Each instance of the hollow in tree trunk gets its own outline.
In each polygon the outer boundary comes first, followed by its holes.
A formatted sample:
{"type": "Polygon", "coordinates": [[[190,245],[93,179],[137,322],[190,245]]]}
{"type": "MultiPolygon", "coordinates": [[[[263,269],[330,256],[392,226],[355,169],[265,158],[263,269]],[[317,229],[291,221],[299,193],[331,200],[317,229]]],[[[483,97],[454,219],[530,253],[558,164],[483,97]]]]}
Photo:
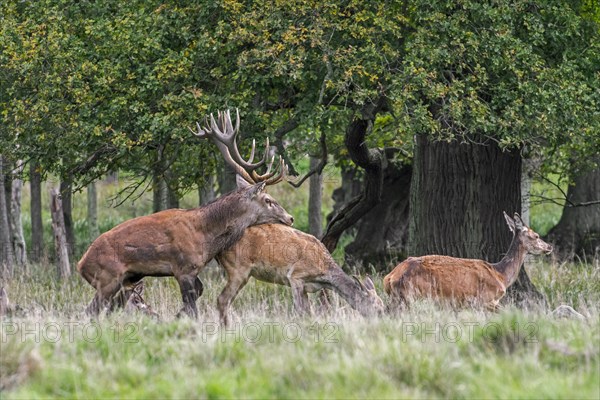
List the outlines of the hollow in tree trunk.
{"type": "MultiPolygon", "coordinates": [[[[451,142],[432,142],[424,135],[417,135],[414,154],[410,201],[410,215],[409,254],[413,256],[437,254],[463,258],[475,258],[495,262],[499,261],[508,249],[513,236],[506,226],[502,212],[520,212],[521,204],[520,186],[521,176],[521,159],[519,151],[503,151],[493,142],[483,144],[451,142]]],[[[541,296],[530,281],[524,268],[520,270],[519,278],[508,295],[517,301],[527,298],[537,298],[541,296]]]]}

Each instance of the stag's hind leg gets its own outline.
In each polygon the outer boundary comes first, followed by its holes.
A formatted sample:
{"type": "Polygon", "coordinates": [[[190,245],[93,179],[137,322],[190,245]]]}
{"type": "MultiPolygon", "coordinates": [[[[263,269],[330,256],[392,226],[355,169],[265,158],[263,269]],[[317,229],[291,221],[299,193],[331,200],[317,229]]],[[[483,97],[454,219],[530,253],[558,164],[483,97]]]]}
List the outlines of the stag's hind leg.
{"type": "Polygon", "coordinates": [[[217,307],[219,312],[221,325],[226,327],[230,324],[229,315],[229,307],[241,289],[245,286],[249,279],[250,275],[249,273],[240,274],[240,271],[232,270],[234,271],[227,270],[228,276],[228,280],[226,285],[217,300],[217,307]]]}

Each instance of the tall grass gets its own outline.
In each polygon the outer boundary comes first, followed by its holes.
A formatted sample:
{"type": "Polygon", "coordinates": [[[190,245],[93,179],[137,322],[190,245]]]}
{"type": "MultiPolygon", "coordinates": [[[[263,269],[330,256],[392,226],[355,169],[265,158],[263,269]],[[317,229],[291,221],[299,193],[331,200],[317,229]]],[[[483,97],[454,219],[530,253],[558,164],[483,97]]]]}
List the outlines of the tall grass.
{"type": "MultiPolygon", "coordinates": [[[[208,268],[200,275],[206,290],[199,302],[200,318],[196,321],[173,318],[181,305],[176,282],[170,278],[147,279],[147,300],[161,316],[157,321],[140,314],[119,312],[93,320],[82,313],[93,292],[77,276],[60,284],[46,268],[37,267],[9,282],[7,290],[22,309],[0,322],[0,383],[3,399],[71,397],[80,398],[317,398],[358,398],[439,397],[478,398],[501,397],[538,398],[598,398],[600,381],[600,292],[597,281],[599,265],[569,265],[541,264],[531,269],[533,279],[549,298],[550,307],[524,311],[509,307],[496,314],[475,310],[451,310],[423,301],[406,310],[375,318],[361,318],[335,295],[332,309],[321,311],[313,300],[314,316],[300,318],[294,314],[289,288],[251,281],[234,302],[231,329],[220,329],[215,308],[216,299],[225,281],[219,268],[208,268]],[[553,307],[570,301],[586,319],[561,319],[551,316],[553,307]]],[[[381,276],[375,276],[376,285],[381,288],[381,276]]]]}

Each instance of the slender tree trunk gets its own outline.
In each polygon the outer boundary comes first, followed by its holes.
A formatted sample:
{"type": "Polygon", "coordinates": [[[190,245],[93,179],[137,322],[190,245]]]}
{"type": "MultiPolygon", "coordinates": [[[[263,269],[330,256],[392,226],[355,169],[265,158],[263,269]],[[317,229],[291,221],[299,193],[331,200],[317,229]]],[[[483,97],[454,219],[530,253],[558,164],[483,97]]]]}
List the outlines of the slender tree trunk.
{"type": "Polygon", "coordinates": [[[199,184],[198,188],[199,202],[199,206],[202,206],[212,201],[216,198],[216,195],[214,187],[214,176],[211,175],[206,178],[205,182],[199,184]]]}
{"type": "Polygon", "coordinates": [[[60,184],[60,193],[61,199],[64,224],[68,248],[69,256],[73,257],[75,250],[76,243],[72,213],[72,185],[69,179],[68,181],[62,181],[60,184]]]}
{"type": "Polygon", "coordinates": [[[66,233],[64,219],[64,213],[62,208],[63,204],[59,195],[59,191],[55,189],[51,189],[50,194],[50,208],[52,220],[52,225],[54,237],[56,259],[56,263],[59,275],[62,279],[66,279],[71,275],[71,271],[69,261],[69,248],[66,233]]]}
{"type": "Polygon", "coordinates": [[[345,248],[346,258],[351,262],[357,260],[362,261],[363,265],[372,264],[378,269],[384,271],[388,269],[390,263],[395,265],[398,260],[406,258],[408,250],[409,210],[410,185],[412,170],[411,165],[402,165],[398,166],[392,163],[388,163],[388,167],[384,171],[384,182],[381,202],[365,215],[357,224],[357,233],[354,240],[345,248]]]}
{"type": "MultiPolygon", "coordinates": [[[[322,234],[322,175],[315,172],[309,179],[309,202],[308,207],[309,229],[309,233],[318,238],[320,238],[322,234]]],[[[310,169],[316,168],[319,164],[320,158],[310,157],[310,169]]]]}
{"type": "Polygon", "coordinates": [[[7,203],[5,185],[5,178],[6,174],[5,169],[5,162],[4,158],[0,153],[0,272],[7,271],[10,275],[14,268],[14,255],[11,241],[9,221],[7,210],[7,203]]]}
{"type": "Polygon", "coordinates": [[[31,225],[31,250],[30,257],[33,262],[40,262],[42,258],[44,249],[43,234],[42,207],[42,199],[41,192],[42,188],[41,175],[39,171],[39,166],[34,162],[30,162],[30,203],[31,225]]]}
{"type": "Polygon", "coordinates": [[[97,212],[97,191],[96,182],[91,182],[87,187],[87,211],[88,227],[89,241],[91,242],[96,239],[99,235],[98,221],[97,212]]]}
{"type": "Polygon", "coordinates": [[[21,205],[23,181],[22,179],[23,167],[22,161],[18,161],[16,170],[14,172],[14,178],[12,182],[11,205],[10,219],[13,249],[17,266],[23,266],[27,264],[27,257],[26,246],[23,231],[21,212],[21,205]]]}
{"type": "Polygon", "coordinates": [[[546,239],[554,244],[557,256],[562,259],[571,259],[576,256],[591,259],[600,256],[600,202],[600,166],[577,177],[567,191],[567,200],[561,218],[556,226],[551,229],[546,239]]]}

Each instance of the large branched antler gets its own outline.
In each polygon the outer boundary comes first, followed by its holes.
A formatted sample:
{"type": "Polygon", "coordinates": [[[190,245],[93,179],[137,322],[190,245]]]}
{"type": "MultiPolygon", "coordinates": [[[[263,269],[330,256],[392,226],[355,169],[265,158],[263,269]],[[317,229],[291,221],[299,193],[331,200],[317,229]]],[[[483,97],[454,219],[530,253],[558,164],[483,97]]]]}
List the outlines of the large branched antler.
{"type": "Polygon", "coordinates": [[[268,164],[266,173],[262,174],[257,174],[256,169],[262,166],[267,162],[269,146],[269,141],[267,137],[263,158],[257,162],[253,163],[255,152],[255,141],[253,140],[250,156],[248,160],[243,159],[239,152],[237,145],[237,136],[239,132],[240,123],[239,110],[236,108],[236,122],[234,127],[231,120],[230,111],[228,110],[224,112],[219,111],[215,120],[214,115],[210,113],[210,118],[205,118],[204,128],[196,121],[197,130],[189,129],[193,134],[201,138],[210,138],[218,147],[225,160],[235,171],[239,175],[246,181],[252,184],[260,182],[265,182],[267,186],[277,183],[284,179],[286,170],[285,166],[280,156],[279,168],[272,171],[272,166],[274,162],[274,156],[268,164]]]}

